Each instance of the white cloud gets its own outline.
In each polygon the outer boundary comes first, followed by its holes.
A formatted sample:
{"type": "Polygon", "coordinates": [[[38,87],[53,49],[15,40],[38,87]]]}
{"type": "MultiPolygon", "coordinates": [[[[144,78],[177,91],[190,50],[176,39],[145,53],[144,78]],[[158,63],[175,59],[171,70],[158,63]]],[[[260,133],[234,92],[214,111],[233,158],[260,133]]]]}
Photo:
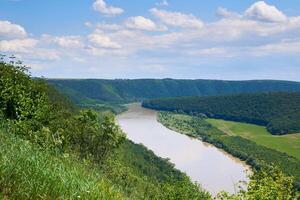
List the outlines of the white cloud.
{"type": "Polygon", "coordinates": [[[93,9],[105,15],[112,16],[114,16],[122,14],[124,11],[123,9],[118,7],[108,6],[104,0],[96,0],[93,4],[93,9]]]}
{"type": "Polygon", "coordinates": [[[91,28],[93,27],[93,24],[90,22],[88,21],[84,23],[85,26],[91,28]]]}
{"type": "Polygon", "coordinates": [[[6,38],[23,38],[27,36],[27,34],[25,30],[22,26],[15,24],[12,23],[8,21],[0,21],[0,39],[1,37],[6,38]]]}
{"type": "Polygon", "coordinates": [[[198,29],[203,27],[203,23],[201,20],[190,14],[186,14],[178,12],[171,12],[164,10],[160,10],[156,8],[154,8],[149,11],[153,14],[151,15],[153,15],[161,20],[164,24],[175,27],[188,28],[194,28],[198,29]]]}
{"type": "Polygon", "coordinates": [[[102,23],[98,23],[96,26],[97,29],[103,30],[107,30],[114,31],[119,30],[123,27],[121,25],[115,24],[102,23]]]}
{"type": "Polygon", "coordinates": [[[211,47],[213,48],[209,48],[197,50],[190,53],[190,55],[208,56],[213,55],[213,56],[220,55],[225,55],[227,51],[223,48],[217,47],[211,47]]]}
{"type": "Polygon", "coordinates": [[[0,42],[0,51],[7,53],[11,53],[15,54],[21,59],[25,61],[32,60],[42,60],[44,61],[57,60],[60,58],[60,54],[58,50],[59,49],[42,48],[38,46],[43,42],[42,41],[37,39],[26,38],[28,39],[22,39],[2,40],[0,42]]]}
{"type": "Polygon", "coordinates": [[[168,6],[169,4],[168,0],[162,0],[162,1],[155,4],[157,6],[168,6]]]}
{"type": "Polygon", "coordinates": [[[65,48],[77,48],[82,46],[81,39],[79,36],[63,36],[59,37],[55,37],[53,38],[53,42],[58,45],[65,48]]]}
{"type": "Polygon", "coordinates": [[[132,17],[128,18],[125,22],[125,26],[128,28],[132,29],[136,29],[150,31],[166,30],[167,29],[163,27],[159,27],[150,19],[148,19],[142,16],[135,16],[137,17],[132,17]]]}
{"type": "Polygon", "coordinates": [[[217,16],[225,18],[240,18],[241,16],[241,15],[235,12],[232,12],[226,9],[227,8],[219,7],[217,10],[217,16]]]}
{"type": "Polygon", "coordinates": [[[36,49],[32,49],[30,52],[26,52],[25,57],[24,55],[25,59],[26,59],[42,61],[50,61],[59,60],[61,58],[62,54],[56,49],[38,48],[34,48],[36,49]]]}
{"type": "Polygon", "coordinates": [[[112,31],[120,30],[122,27],[121,25],[113,23],[109,23],[103,22],[94,24],[90,22],[85,22],[84,25],[89,28],[95,28],[99,30],[103,30],[112,31]]]}
{"type": "Polygon", "coordinates": [[[11,40],[1,40],[0,43],[0,51],[6,52],[23,53],[28,52],[37,45],[38,41],[34,39],[15,39],[11,40]]]}
{"type": "Polygon", "coordinates": [[[98,47],[112,49],[119,49],[122,47],[119,44],[111,40],[111,38],[103,33],[99,32],[96,32],[89,35],[88,38],[90,42],[98,47]]]}
{"type": "Polygon", "coordinates": [[[258,1],[249,7],[245,12],[245,16],[252,19],[265,21],[272,22],[283,22],[287,20],[287,17],[279,10],[274,6],[270,5],[269,5],[263,1],[258,1]]]}
{"type": "MultiPolygon", "coordinates": [[[[146,66],[150,69],[154,68],[158,71],[169,70],[168,66],[179,66],[191,64],[199,67],[201,62],[213,62],[218,59],[227,61],[233,57],[244,58],[253,56],[284,55],[300,54],[300,40],[294,38],[300,38],[300,16],[291,17],[284,15],[282,11],[273,6],[258,2],[250,6],[245,12],[239,13],[220,7],[216,13],[220,18],[213,22],[203,22],[194,15],[177,12],[173,12],[156,8],[149,10],[152,15],[148,18],[141,16],[132,16],[119,23],[111,23],[110,19],[98,23],[93,21],[85,23],[89,32],[78,36],[69,35],[61,36],[44,35],[33,37],[36,39],[30,39],[24,28],[14,28],[15,32],[14,37],[20,37],[19,39],[13,38],[5,38],[1,41],[2,28],[0,31],[0,50],[19,54],[23,56],[23,60],[44,63],[55,61],[64,64],[64,62],[76,63],[76,66],[85,66],[94,64],[96,68],[100,66],[106,69],[105,66],[117,66],[125,72],[129,70],[133,72],[138,69],[142,72],[147,72],[146,66]],[[101,63],[99,63],[99,57],[101,57],[101,63]],[[155,33],[151,31],[162,31],[155,33]]],[[[102,1],[96,1],[106,8],[106,15],[117,15],[102,1]]],[[[111,70],[121,71],[116,68],[111,70]]],[[[6,31],[6,35],[12,31],[6,31]]],[[[111,73],[109,68],[107,74],[111,73]]],[[[9,23],[14,27],[16,25],[9,23]]]]}
{"type": "Polygon", "coordinates": [[[273,54],[277,53],[281,54],[285,53],[299,54],[300,52],[300,40],[298,39],[299,40],[294,40],[290,41],[290,40],[285,41],[285,40],[275,43],[268,44],[255,47],[250,50],[251,54],[257,56],[261,56],[273,54]]]}

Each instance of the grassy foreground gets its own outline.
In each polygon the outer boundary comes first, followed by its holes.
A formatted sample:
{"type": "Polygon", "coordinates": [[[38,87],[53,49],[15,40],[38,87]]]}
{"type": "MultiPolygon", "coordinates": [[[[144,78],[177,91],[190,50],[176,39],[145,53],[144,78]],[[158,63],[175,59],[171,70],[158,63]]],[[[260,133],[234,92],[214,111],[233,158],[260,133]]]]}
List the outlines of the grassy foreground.
{"type": "Polygon", "coordinates": [[[0,132],[0,137],[1,141],[0,146],[0,192],[3,199],[99,199],[116,200],[125,199],[125,195],[115,188],[113,186],[108,179],[103,178],[95,168],[88,167],[87,165],[76,158],[69,157],[67,155],[55,155],[52,153],[37,147],[26,141],[8,133],[0,132]]]}
{"type": "Polygon", "coordinates": [[[215,119],[206,119],[206,121],[225,133],[229,135],[238,136],[248,139],[255,142],[260,145],[267,146],[265,147],[271,148],[295,157],[300,160],[300,134],[293,134],[281,136],[276,136],[272,135],[268,132],[264,126],[260,126],[246,123],[235,122],[215,119]]]}

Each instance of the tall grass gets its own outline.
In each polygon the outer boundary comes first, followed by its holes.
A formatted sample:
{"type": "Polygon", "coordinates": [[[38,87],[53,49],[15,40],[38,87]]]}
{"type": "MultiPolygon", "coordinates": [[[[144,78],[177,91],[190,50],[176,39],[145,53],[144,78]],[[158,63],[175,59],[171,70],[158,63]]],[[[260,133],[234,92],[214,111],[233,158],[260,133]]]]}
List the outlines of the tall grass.
{"type": "Polygon", "coordinates": [[[120,191],[113,187],[108,180],[103,178],[95,169],[88,168],[85,164],[73,158],[67,156],[57,155],[45,151],[34,146],[28,142],[9,134],[0,131],[0,200],[1,198],[1,193],[3,199],[20,199],[24,200],[35,199],[102,199],[113,200],[124,199],[120,191]]]}

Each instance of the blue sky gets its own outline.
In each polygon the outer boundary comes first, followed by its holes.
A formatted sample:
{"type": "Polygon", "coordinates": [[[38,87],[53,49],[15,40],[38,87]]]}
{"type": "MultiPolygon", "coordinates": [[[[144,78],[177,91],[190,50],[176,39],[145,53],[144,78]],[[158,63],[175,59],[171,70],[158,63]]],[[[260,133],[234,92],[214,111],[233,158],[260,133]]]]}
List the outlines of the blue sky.
{"type": "Polygon", "coordinates": [[[29,66],[34,76],[43,76],[51,78],[188,78],[240,80],[257,79],[276,79],[300,81],[300,4],[293,0],[252,1],[220,0],[201,1],[197,0],[126,0],[0,0],[0,52],[8,55],[15,54],[29,66]]]}

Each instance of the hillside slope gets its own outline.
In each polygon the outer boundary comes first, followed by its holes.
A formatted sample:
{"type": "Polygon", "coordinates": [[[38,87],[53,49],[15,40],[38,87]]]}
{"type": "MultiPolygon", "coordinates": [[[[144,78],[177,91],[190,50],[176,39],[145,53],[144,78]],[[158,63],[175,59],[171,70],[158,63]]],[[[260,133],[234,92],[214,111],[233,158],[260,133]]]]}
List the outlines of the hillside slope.
{"type": "Polygon", "coordinates": [[[209,194],[194,183],[183,173],[175,169],[173,165],[166,160],[158,157],[152,152],[140,145],[135,144],[127,140],[125,135],[117,124],[113,114],[85,109],[81,110],[70,101],[42,80],[32,79],[24,66],[9,64],[0,61],[0,199],[92,199],[176,199],[211,199],[209,194]]]}
{"type": "Polygon", "coordinates": [[[231,95],[210,97],[185,97],[149,100],[143,102],[143,106],[150,108],[161,110],[169,110],[167,111],[181,110],[187,113],[203,113],[209,117],[244,122],[267,126],[268,131],[273,134],[280,135],[290,133],[295,133],[300,132],[300,92],[290,93],[277,93],[268,93],[246,94],[231,95]]]}
{"type": "Polygon", "coordinates": [[[244,81],[230,81],[208,80],[186,80],[164,79],[154,79],[118,80],[85,79],[48,79],[47,81],[59,90],[70,97],[76,104],[88,104],[108,102],[113,103],[120,103],[145,100],[147,99],[188,96],[210,96],[230,94],[243,93],[265,92],[282,91],[294,92],[299,91],[300,93],[300,82],[262,80],[244,81]]]}

